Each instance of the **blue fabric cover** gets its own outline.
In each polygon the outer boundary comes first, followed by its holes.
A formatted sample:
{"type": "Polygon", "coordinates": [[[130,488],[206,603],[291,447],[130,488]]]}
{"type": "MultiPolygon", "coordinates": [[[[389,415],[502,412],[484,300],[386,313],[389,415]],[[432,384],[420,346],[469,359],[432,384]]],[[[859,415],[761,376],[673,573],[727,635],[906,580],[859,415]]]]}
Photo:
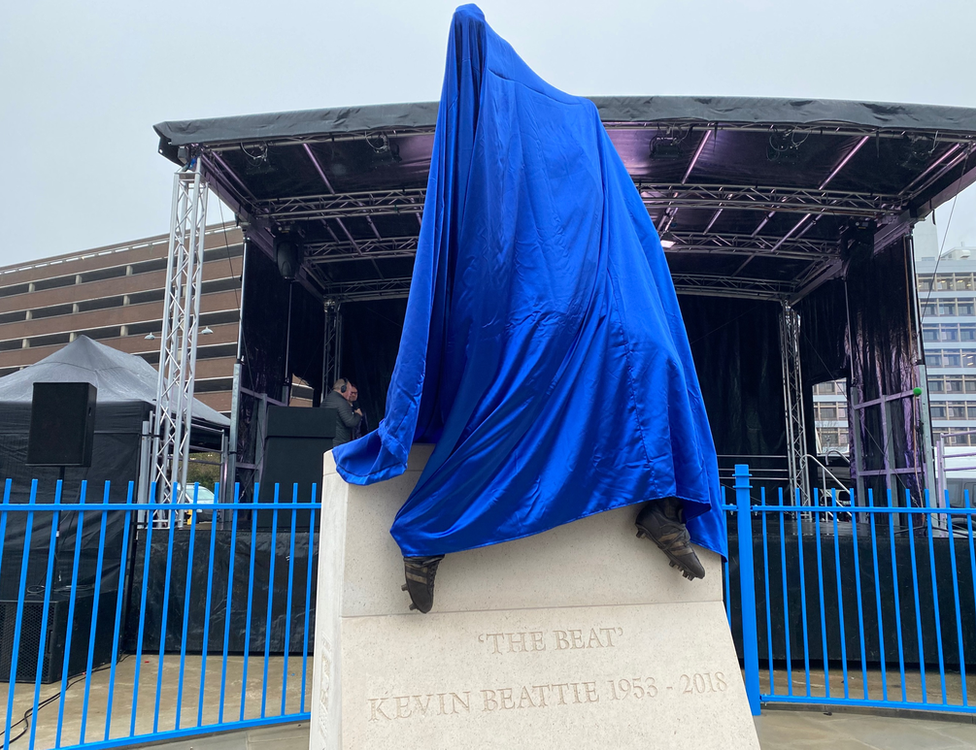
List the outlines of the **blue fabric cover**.
{"type": "Polygon", "coordinates": [[[725,555],[726,535],[714,449],[687,338],[660,241],[640,197],[590,101],[565,94],[544,83],[488,25],[477,6],[466,5],[454,13],[421,230],[401,342],[382,423],[369,435],[333,450],[340,475],[351,484],[369,484],[402,474],[413,442],[437,443],[417,486],[397,514],[391,532],[405,556],[444,554],[524,537],[605,510],[667,496],[681,497],[694,542],[725,555]]]}

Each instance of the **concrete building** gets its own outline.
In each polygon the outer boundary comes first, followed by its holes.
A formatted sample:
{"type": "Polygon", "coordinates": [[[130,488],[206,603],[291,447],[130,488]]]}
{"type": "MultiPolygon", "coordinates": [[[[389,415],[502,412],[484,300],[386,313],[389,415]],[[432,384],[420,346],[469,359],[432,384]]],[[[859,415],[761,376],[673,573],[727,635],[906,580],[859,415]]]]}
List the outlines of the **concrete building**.
{"type": "MultiPolygon", "coordinates": [[[[0,269],[0,377],[43,359],[82,334],[116,349],[141,356],[155,366],[158,362],[169,237],[165,235],[0,269]]],[[[243,251],[242,233],[233,227],[211,227],[206,235],[195,396],[218,411],[230,414],[234,362],[237,354],[243,251]]]]}
{"type": "Polygon", "coordinates": [[[926,363],[934,441],[938,440],[939,435],[955,436],[947,439],[947,445],[976,445],[976,435],[958,435],[965,432],[976,431],[976,249],[963,246],[951,248],[940,256],[935,225],[927,222],[919,225],[915,233],[916,270],[919,300],[922,310],[922,335],[926,363]]]}

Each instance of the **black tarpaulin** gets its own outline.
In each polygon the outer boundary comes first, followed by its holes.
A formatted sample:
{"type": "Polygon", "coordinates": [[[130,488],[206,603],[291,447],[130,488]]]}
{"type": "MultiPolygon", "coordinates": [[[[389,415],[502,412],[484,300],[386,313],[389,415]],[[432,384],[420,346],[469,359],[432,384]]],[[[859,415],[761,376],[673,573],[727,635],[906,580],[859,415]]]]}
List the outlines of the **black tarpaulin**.
{"type": "MultiPolygon", "coordinates": [[[[896,475],[901,479],[895,488],[894,504],[902,504],[902,491],[909,488],[916,497],[924,488],[920,436],[910,428],[922,424],[917,411],[920,407],[919,400],[911,395],[915,387],[920,386],[916,365],[920,356],[913,341],[912,299],[914,278],[908,239],[900,238],[879,251],[854,253],[850,258],[847,273],[847,301],[850,319],[850,346],[852,405],[872,402],[885,395],[907,394],[902,398],[891,402],[885,414],[885,404],[877,403],[863,408],[859,441],[864,470],[909,470],[896,475]]],[[[874,488],[877,502],[884,497],[885,485],[882,478],[870,477],[866,488],[874,488]]]]}
{"type": "Polygon", "coordinates": [[[314,533],[288,531],[251,533],[241,521],[236,538],[231,531],[202,526],[174,530],[172,548],[167,531],[155,530],[146,555],[147,530],[140,530],[134,562],[132,590],[141,596],[145,587],[145,612],[130,606],[126,622],[123,649],[129,651],[158,652],[160,641],[164,635],[166,652],[202,652],[205,642],[210,653],[220,653],[225,647],[229,653],[263,653],[267,644],[269,653],[283,653],[300,654],[312,651],[315,617],[317,554],[318,545],[314,533]],[[170,592],[164,618],[167,584],[170,592]],[[194,534],[193,557],[188,552],[194,534]],[[209,556],[213,534],[213,557],[209,556]]]}
{"type": "MultiPolygon", "coordinates": [[[[764,122],[789,124],[838,123],[884,128],[929,129],[945,131],[976,131],[976,110],[947,106],[828,100],[746,97],[622,96],[618,97],[590,97],[604,122],[689,120],[703,122],[764,122]]],[[[325,133],[343,134],[367,130],[425,128],[433,129],[437,115],[437,102],[421,102],[283,112],[164,122],[153,126],[160,137],[160,152],[176,162],[176,147],[188,144],[201,144],[304,136],[325,133]]]]}

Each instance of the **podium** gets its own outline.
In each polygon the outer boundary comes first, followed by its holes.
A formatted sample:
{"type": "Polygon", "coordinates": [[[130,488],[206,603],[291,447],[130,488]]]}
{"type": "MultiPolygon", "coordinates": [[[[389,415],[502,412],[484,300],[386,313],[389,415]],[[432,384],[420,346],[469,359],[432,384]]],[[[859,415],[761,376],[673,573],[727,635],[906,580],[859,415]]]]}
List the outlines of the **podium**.
{"type": "Polygon", "coordinates": [[[407,472],[395,479],[364,487],[348,485],[336,474],[332,453],[325,454],[310,739],[310,750],[505,748],[559,749],[630,748],[758,749],[759,745],[725,615],[720,557],[700,549],[706,579],[687,582],[652,543],[635,538],[636,507],[607,511],[531,537],[446,556],[437,573],[433,611],[426,615],[409,611],[409,595],[400,588],[404,580],[401,553],[388,531],[395,514],[418,480],[432,447],[418,445],[411,452],[407,472]]]}

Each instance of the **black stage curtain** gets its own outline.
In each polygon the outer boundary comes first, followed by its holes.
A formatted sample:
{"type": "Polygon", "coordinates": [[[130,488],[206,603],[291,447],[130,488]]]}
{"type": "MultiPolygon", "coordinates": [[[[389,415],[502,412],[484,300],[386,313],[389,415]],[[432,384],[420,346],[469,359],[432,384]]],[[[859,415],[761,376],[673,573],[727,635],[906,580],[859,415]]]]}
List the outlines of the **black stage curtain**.
{"type": "MultiPolygon", "coordinates": [[[[717,450],[721,455],[783,455],[785,448],[781,367],[779,348],[779,305],[775,303],[735,299],[682,296],[680,302],[717,450]]],[[[342,358],[344,375],[357,384],[370,428],[374,430],[385,411],[385,398],[395,363],[407,300],[382,300],[348,304],[343,307],[343,335],[342,358]]]]}
{"type": "Polygon", "coordinates": [[[386,397],[396,360],[406,308],[406,299],[391,299],[347,304],[342,307],[342,328],[343,334],[341,359],[343,375],[355,383],[359,391],[360,403],[370,431],[376,429],[385,412],[386,397]]]}
{"type": "Polygon", "coordinates": [[[785,456],[785,436],[782,373],[779,337],[780,305],[771,302],[711,297],[679,296],[680,303],[717,451],[720,456],[785,456]]]}
{"type": "MultiPolygon", "coordinates": [[[[279,403],[285,399],[285,386],[291,374],[300,378],[313,388],[313,403],[318,404],[321,399],[324,332],[324,312],[322,303],[299,283],[289,282],[282,278],[274,261],[252,243],[247,243],[243,286],[241,335],[243,344],[237,460],[242,463],[256,463],[258,442],[264,432],[264,415],[260,399],[247,391],[265,395],[279,403]],[[289,336],[289,299],[291,308],[290,341],[289,336]],[[286,374],[285,360],[287,351],[289,365],[286,374]]],[[[255,478],[251,472],[240,470],[237,477],[243,487],[250,487],[255,478]]]]}
{"type": "MultiPolygon", "coordinates": [[[[799,302],[795,307],[800,315],[800,355],[803,390],[802,396],[805,418],[807,453],[816,454],[816,434],[813,387],[820,383],[837,380],[850,381],[850,355],[847,344],[847,320],[845,283],[841,278],[826,283],[799,302]]],[[[815,465],[810,463],[811,487],[817,486],[816,477],[819,473],[815,465]]],[[[827,459],[828,465],[837,464],[838,457],[834,454],[827,459]]]]}
{"type": "MultiPolygon", "coordinates": [[[[920,354],[916,352],[912,334],[915,324],[911,301],[912,291],[911,252],[906,238],[901,238],[879,251],[852,253],[847,267],[847,302],[850,311],[851,385],[859,403],[873,400],[884,394],[892,395],[911,391],[917,384],[915,363],[920,354]]],[[[899,468],[917,467],[920,460],[918,426],[918,398],[907,398],[891,404],[889,426],[890,438],[886,439],[882,426],[880,405],[865,408],[860,435],[861,451],[866,469],[899,468]]],[[[911,489],[914,496],[922,487],[922,473],[919,467],[917,473],[900,474],[898,505],[902,501],[904,489],[911,489]]],[[[876,502],[884,500],[884,481],[870,477],[866,487],[874,487],[876,502]]]]}

